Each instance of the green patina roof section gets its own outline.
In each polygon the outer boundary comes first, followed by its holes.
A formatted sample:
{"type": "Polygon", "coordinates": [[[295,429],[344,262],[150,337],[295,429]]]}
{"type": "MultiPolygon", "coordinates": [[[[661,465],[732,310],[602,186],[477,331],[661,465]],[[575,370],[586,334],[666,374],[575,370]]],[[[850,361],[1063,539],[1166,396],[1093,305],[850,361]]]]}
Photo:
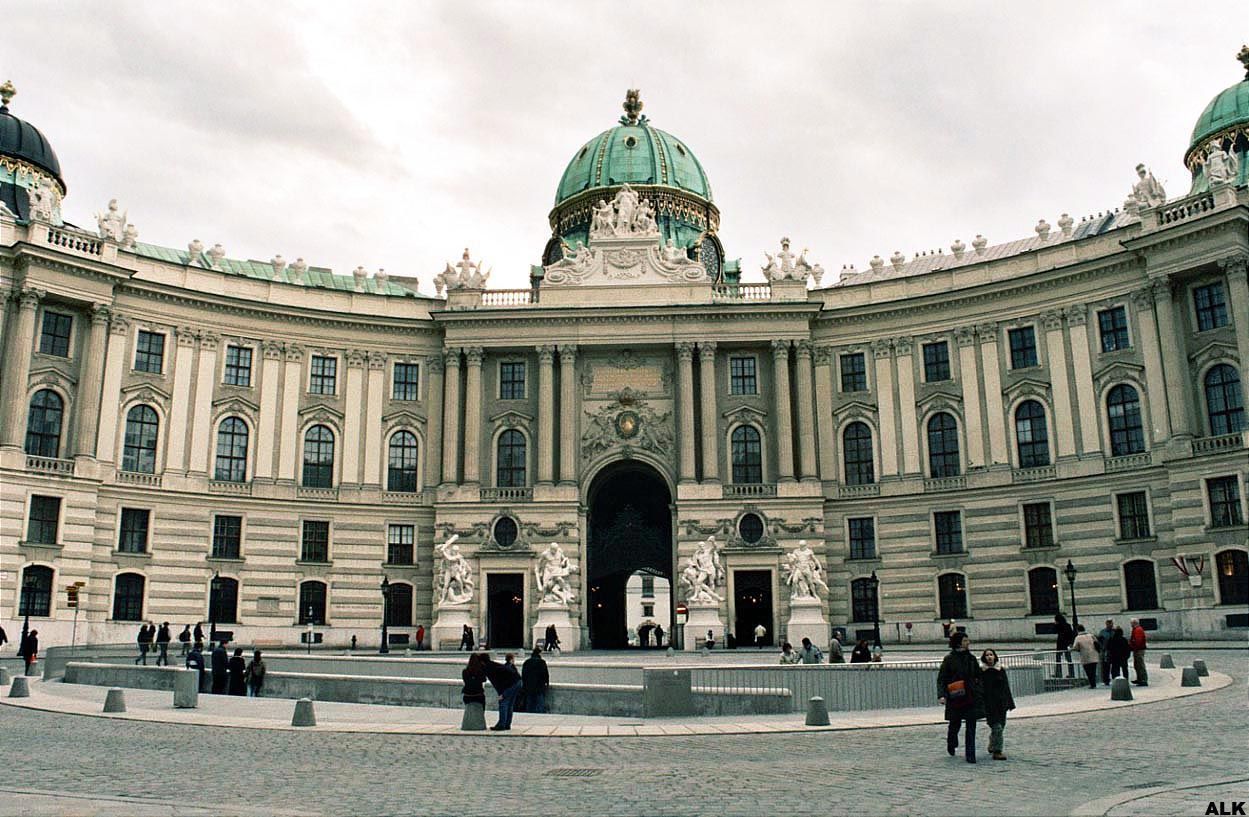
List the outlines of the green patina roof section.
{"type": "MultiPolygon", "coordinates": [[[[289,265],[278,275],[269,262],[254,260],[225,259],[221,261],[221,272],[259,280],[284,283],[292,285],[356,292],[354,275],[337,275],[327,268],[309,266],[301,282],[292,281],[289,265]]],[[[176,265],[187,266],[190,260],[188,252],[146,243],[138,242],[134,248],[137,255],[176,265]]],[[[418,291],[391,281],[379,286],[375,277],[364,278],[362,285],[364,293],[392,296],[412,296],[424,298],[418,291]]],[[[199,260],[204,267],[208,268],[208,261],[206,257],[199,260]]]]}
{"type": "Polygon", "coordinates": [[[619,125],[601,133],[585,144],[570,161],[557,188],[556,205],[588,189],[615,186],[626,183],[670,186],[684,190],[711,201],[712,195],[707,177],[701,165],[688,147],[670,134],[645,124],[619,125]]]}
{"type": "Polygon", "coordinates": [[[1249,78],[1226,89],[1219,94],[1208,104],[1199,117],[1193,130],[1190,142],[1190,151],[1194,148],[1203,146],[1205,140],[1217,133],[1233,126],[1249,124],[1249,78]]]}

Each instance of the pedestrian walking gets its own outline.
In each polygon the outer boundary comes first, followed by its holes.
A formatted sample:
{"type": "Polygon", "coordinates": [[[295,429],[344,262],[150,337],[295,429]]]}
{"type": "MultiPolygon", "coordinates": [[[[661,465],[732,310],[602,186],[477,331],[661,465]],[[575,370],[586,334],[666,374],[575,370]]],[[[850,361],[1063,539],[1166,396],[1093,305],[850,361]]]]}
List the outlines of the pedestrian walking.
{"type": "Polygon", "coordinates": [[[663,645],[664,631],[661,625],[656,625],[654,632],[656,643],[656,647],[662,647],[663,645]]]}
{"type": "Polygon", "coordinates": [[[471,651],[474,647],[475,640],[472,627],[465,623],[462,630],[461,641],[459,647],[460,650],[467,650],[471,651]]]}
{"type": "Polygon", "coordinates": [[[425,632],[426,632],[423,624],[418,624],[415,632],[416,650],[420,651],[424,648],[425,632]]]}
{"type": "Polygon", "coordinates": [[[490,683],[498,695],[498,722],[489,728],[493,731],[510,731],[516,699],[524,685],[514,662],[515,656],[511,653],[507,653],[502,664],[495,662],[485,653],[483,660],[483,668],[490,683]]]}
{"type": "Polygon", "coordinates": [[[546,627],[544,634],[544,640],[546,652],[551,652],[558,649],[562,655],[562,649],[556,626],[551,624],[546,627]]]}
{"type": "Polygon", "coordinates": [[[1056,613],[1054,617],[1056,628],[1055,678],[1062,678],[1062,661],[1065,656],[1067,664],[1067,678],[1075,678],[1075,673],[1070,650],[1075,636],[1074,631],[1062,613],[1056,613]]]}
{"type": "Polygon", "coordinates": [[[767,631],[766,627],[762,623],[758,623],[754,629],[754,638],[757,649],[762,650],[765,642],[767,631]]]}
{"type": "Polygon", "coordinates": [[[797,664],[801,662],[802,656],[794,650],[790,642],[783,642],[782,649],[780,656],[780,664],[784,665],[791,664],[797,664]]]}
{"type": "Polygon", "coordinates": [[[981,682],[981,673],[978,663],[969,651],[970,642],[966,634],[956,631],[950,638],[950,652],[942,661],[937,678],[938,701],[945,707],[945,718],[948,723],[947,734],[947,751],[950,756],[956,755],[960,726],[965,724],[965,758],[968,763],[976,763],[975,750],[976,721],[984,716],[981,682]]]}
{"type": "Polygon", "coordinates": [[[799,652],[802,664],[818,664],[823,662],[823,654],[820,648],[812,643],[809,637],[803,637],[801,641],[803,647],[799,652]]]}
{"type": "Polygon", "coordinates": [[[37,660],[39,647],[37,630],[30,630],[25,636],[19,646],[18,656],[22,658],[24,662],[24,675],[29,676],[34,675],[34,667],[37,660]]]}
{"type": "Polygon", "coordinates": [[[524,662],[521,672],[524,693],[527,712],[541,714],[546,712],[546,692],[549,685],[549,669],[544,659],[540,648],[535,648],[530,657],[524,662]]]}
{"type": "Polygon", "coordinates": [[[211,652],[210,659],[212,682],[212,694],[226,694],[228,686],[228,656],[223,643],[215,643],[211,652]]]}
{"type": "Polygon", "coordinates": [[[984,706],[986,722],[991,731],[988,749],[994,760],[1007,760],[1004,751],[1004,730],[1008,711],[1013,710],[1015,707],[1006,670],[1000,663],[995,650],[989,649],[982,652],[981,659],[981,683],[984,694],[984,706]]]}
{"type": "Polygon", "coordinates": [[[156,636],[156,642],[159,652],[156,663],[157,666],[168,666],[169,662],[168,655],[168,650],[171,639],[171,635],[168,622],[163,622],[157,631],[156,636]]]}
{"type": "Polygon", "coordinates": [[[1100,646],[1097,640],[1090,634],[1086,632],[1083,625],[1077,625],[1076,630],[1077,634],[1072,645],[1077,651],[1090,688],[1096,688],[1097,682],[1100,646]]]}
{"type": "Polygon", "coordinates": [[[149,651],[152,637],[145,622],[139,629],[136,640],[139,654],[133,664],[139,664],[146,665],[146,659],[149,651]]]}
{"type": "Polygon", "coordinates": [[[1115,626],[1107,647],[1109,655],[1111,678],[1120,677],[1128,678],[1127,664],[1131,651],[1128,640],[1124,635],[1122,627],[1115,626]]]}
{"type": "Polygon", "coordinates": [[[197,691],[203,691],[203,682],[205,671],[205,661],[199,644],[195,644],[185,659],[185,667],[188,669],[193,669],[197,671],[198,677],[197,691]]]}
{"type": "Polygon", "coordinates": [[[181,645],[181,651],[180,655],[184,657],[188,654],[191,640],[191,636],[190,625],[184,625],[184,629],[179,633],[178,638],[181,645]]]}
{"type": "Polygon", "coordinates": [[[242,647],[237,647],[227,664],[228,680],[228,694],[234,696],[246,696],[246,677],[247,665],[243,655],[242,647]]]}
{"type": "Polygon", "coordinates": [[[266,666],[262,659],[262,654],[260,650],[254,650],[253,657],[247,666],[246,673],[247,693],[248,697],[260,697],[264,685],[266,670],[266,666]]]}
{"type": "Polygon", "coordinates": [[[871,660],[871,652],[868,644],[865,639],[859,639],[852,651],[850,663],[869,663],[871,660]]]}
{"type": "Polygon", "coordinates": [[[1145,652],[1147,648],[1147,640],[1145,631],[1138,619],[1131,619],[1131,632],[1129,640],[1135,674],[1134,684],[1140,686],[1148,686],[1148,675],[1145,660],[1145,652]]]}
{"type": "Polygon", "coordinates": [[[204,648],[204,633],[202,627],[202,622],[197,622],[193,632],[193,641],[195,646],[202,652],[204,648]]]}
{"type": "Polygon", "coordinates": [[[834,635],[831,640],[830,645],[830,651],[829,664],[841,664],[845,663],[844,654],[844,650],[838,636],[834,635]]]}
{"type": "Polygon", "coordinates": [[[1100,646],[1100,655],[1099,666],[1102,683],[1109,686],[1111,678],[1111,668],[1109,656],[1109,643],[1114,634],[1114,620],[1107,618],[1103,629],[1096,635],[1100,646]]]}

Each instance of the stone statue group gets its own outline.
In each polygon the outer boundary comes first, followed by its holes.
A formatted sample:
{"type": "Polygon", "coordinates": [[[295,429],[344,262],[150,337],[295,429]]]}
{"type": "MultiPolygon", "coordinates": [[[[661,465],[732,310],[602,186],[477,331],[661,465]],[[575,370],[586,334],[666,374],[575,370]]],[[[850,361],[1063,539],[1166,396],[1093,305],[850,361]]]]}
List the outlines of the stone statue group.
{"type": "Polygon", "coordinates": [[[650,201],[642,198],[626,183],[617,193],[613,201],[601,200],[599,204],[594,206],[590,230],[590,238],[623,237],[645,235],[654,235],[658,233],[655,210],[650,201]]]}
{"type": "MultiPolygon", "coordinates": [[[[722,602],[725,598],[715,589],[725,584],[725,574],[720,549],[716,544],[715,536],[700,542],[694,553],[689,556],[680,575],[680,582],[685,591],[685,598],[688,603],[703,604],[722,602]]],[[[828,592],[829,588],[822,576],[823,570],[817,556],[805,540],[801,540],[796,549],[785,555],[782,567],[782,574],[790,590],[790,601],[819,599],[818,591],[828,592]]]]}
{"type": "MultiPolygon", "coordinates": [[[[440,560],[436,587],[439,606],[451,606],[467,604],[472,600],[475,584],[470,566],[456,543],[459,535],[454,535],[434,549],[440,560]]],[[[579,572],[577,566],[571,562],[556,542],[551,542],[547,549],[538,556],[534,569],[541,603],[567,605],[576,598],[569,577],[579,572]]]]}

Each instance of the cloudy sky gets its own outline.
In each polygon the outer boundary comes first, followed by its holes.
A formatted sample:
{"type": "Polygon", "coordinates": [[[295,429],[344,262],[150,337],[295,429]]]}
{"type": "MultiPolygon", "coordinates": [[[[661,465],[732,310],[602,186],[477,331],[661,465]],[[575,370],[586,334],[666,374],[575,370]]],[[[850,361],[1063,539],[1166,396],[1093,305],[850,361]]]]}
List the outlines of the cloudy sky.
{"type": "Polygon", "coordinates": [[[66,218],[84,225],[112,197],[118,198],[145,241],[181,248],[192,238],[223,245],[231,257],[269,259],[275,252],[347,273],[357,265],[420,277],[427,292],[433,275],[467,246],[494,268],[493,286],[522,287],[549,234],[547,217],[563,167],[587,140],[616,122],[626,87],[638,87],[653,125],[676,134],[696,152],[711,179],[727,253],[754,271],[783,234],[831,271],[899,250],[908,256],[982,233],[993,243],[1030,235],[1038,219],[1086,215],[1121,205],[1143,160],[1175,197],[1188,189],[1181,161],[1194,120],[1211,97],[1243,76],[1234,58],[1245,32],[1242,0],[1193,4],[932,2],[774,4],[721,2],[192,3],[7,3],[0,74],[19,88],[11,111],[39,126],[58,152],[69,190],[66,218]]]}

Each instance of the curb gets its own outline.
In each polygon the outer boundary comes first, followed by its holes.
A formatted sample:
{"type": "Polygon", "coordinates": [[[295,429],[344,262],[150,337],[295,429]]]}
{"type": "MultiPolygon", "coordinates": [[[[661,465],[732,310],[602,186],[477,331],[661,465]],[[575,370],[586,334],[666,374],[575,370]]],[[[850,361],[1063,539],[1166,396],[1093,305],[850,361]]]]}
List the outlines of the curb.
{"type": "Polygon", "coordinates": [[[1070,817],[1102,817],[1116,807],[1133,801],[1142,800],[1161,794],[1240,783],[1249,783],[1249,778],[1242,777],[1226,779],[1210,780],[1192,784],[1162,786],[1109,796],[1085,803],[1070,812],[1070,817]]]}

